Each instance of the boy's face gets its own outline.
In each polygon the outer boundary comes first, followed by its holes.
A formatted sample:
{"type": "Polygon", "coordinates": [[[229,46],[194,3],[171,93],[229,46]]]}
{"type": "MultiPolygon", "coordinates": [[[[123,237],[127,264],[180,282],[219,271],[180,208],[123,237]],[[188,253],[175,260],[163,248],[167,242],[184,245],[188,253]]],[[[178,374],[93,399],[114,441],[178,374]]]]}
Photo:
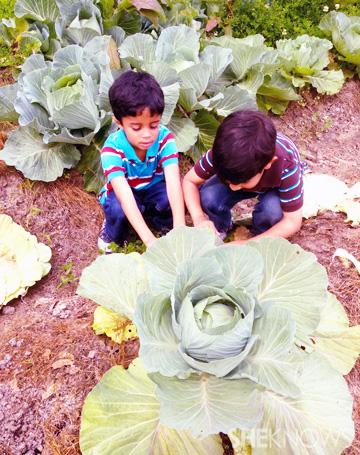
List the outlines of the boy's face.
{"type": "Polygon", "coordinates": [[[157,138],[159,130],[161,115],[157,114],[152,115],[149,109],[145,108],[141,113],[135,116],[126,116],[122,118],[121,122],[115,120],[118,125],[123,129],[129,142],[133,147],[136,152],[142,154],[147,151],[157,138]]]}
{"type": "Polygon", "coordinates": [[[263,168],[261,172],[260,172],[250,179],[248,181],[237,184],[234,184],[229,182],[227,183],[229,187],[232,191],[236,191],[242,189],[246,190],[250,190],[257,186],[257,185],[260,181],[266,169],[267,171],[277,159],[275,155],[268,164],[263,168]]]}

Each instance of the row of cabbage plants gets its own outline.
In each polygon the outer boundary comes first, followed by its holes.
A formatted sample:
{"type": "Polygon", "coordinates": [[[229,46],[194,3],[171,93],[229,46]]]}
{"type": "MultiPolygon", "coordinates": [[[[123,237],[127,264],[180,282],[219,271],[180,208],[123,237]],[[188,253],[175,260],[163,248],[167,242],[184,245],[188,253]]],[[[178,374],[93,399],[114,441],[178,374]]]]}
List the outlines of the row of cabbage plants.
{"type": "MultiPolygon", "coordinates": [[[[329,51],[333,45],[329,40],[304,35],[292,40],[279,40],[274,48],[266,46],[262,35],[255,35],[242,39],[224,36],[205,39],[199,30],[183,24],[164,28],[160,33],[133,33],[123,10],[112,16],[109,9],[95,0],[81,0],[75,3],[63,0],[17,0],[15,7],[16,17],[32,23],[25,34],[38,42],[39,53],[31,55],[24,63],[16,83],[0,88],[0,119],[19,122],[20,127],[11,134],[0,156],[6,163],[15,167],[32,180],[52,181],[62,175],[65,169],[77,166],[84,173],[85,187],[95,192],[102,183],[102,174],[99,163],[99,151],[105,138],[112,126],[110,107],[107,92],[114,79],[123,71],[134,68],[152,73],[163,88],[166,104],[163,121],[174,132],[179,150],[190,155],[194,159],[211,146],[217,128],[223,117],[238,109],[259,107],[282,115],[290,101],[299,99],[299,89],[307,84],[315,87],[319,93],[334,94],[340,90],[344,82],[342,69],[326,69],[329,64],[329,51]]],[[[354,51],[356,42],[350,47],[349,30],[353,30],[351,37],[356,36],[356,25],[360,18],[348,18],[341,13],[333,12],[324,18],[321,27],[333,33],[335,46],[347,61],[358,64],[358,55],[354,51]]]]}

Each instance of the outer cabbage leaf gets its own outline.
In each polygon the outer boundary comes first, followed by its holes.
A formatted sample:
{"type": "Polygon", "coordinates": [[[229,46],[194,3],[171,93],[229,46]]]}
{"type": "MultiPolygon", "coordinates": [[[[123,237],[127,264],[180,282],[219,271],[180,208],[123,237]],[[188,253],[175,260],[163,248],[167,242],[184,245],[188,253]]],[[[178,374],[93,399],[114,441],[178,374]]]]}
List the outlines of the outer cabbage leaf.
{"type": "Polygon", "coordinates": [[[228,36],[223,36],[219,38],[215,38],[211,41],[225,48],[230,48],[232,51],[233,59],[229,66],[235,77],[238,81],[242,80],[253,66],[263,61],[276,60],[277,56],[277,52],[272,48],[264,45],[264,37],[261,35],[252,35],[241,39],[228,36]]]}
{"type": "Polygon", "coordinates": [[[328,294],[328,300],[323,309],[319,325],[311,338],[314,344],[312,347],[315,351],[324,356],[333,367],[342,374],[345,375],[350,372],[360,354],[360,326],[349,327],[349,321],[343,307],[333,294],[328,294]]]}
{"type": "Polygon", "coordinates": [[[36,20],[43,22],[54,22],[60,14],[59,9],[57,5],[55,0],[17,0],[14,8],[14,12],[17,17],[25,17],[29,19],[36,20]]]}
{"type": "Polygon", "coordinates": [[[168,294],[164,293],[153,296],[146,295],[139,299],[134,318],[135,323],[142,341],[140,347],[140,356],[145,367],[148,372],[159,372],[165,376],[177,376],[180,378],[186,378],[193,370],[184,360],[181,356],[178,350],[179,346],[179,342],[172,328],[172,310],[168,294]]]}
{"type": "Polygon", "coordinates": [[[324,267],[319,264],[314,254],[306,252],[299,247],[279,238],[280,239],[264,239],[260,242],[253,241],[248,244],[257,249],[262,255],[264,262],[264,274],[257,298],[263,307],[275,301],[275,305],[288,310],[296,324],[296,341],[301,344],[307,342],[309,336],[316,328],[320,320],[320,314],[326,300],[328,280],[324,267]]]}
{"type": "Polygon", "coordinates": [[[345,81],[344,75],[342,70],[335,70],[327,71],[323,70],[316,73],[311,76],[307,76],[304,78],[306,82],[309,82],[312,86],[316,88],[318,92],[323,94],[332,95],[338,93],[341,89],[345,81]]]}
{"type": "Polygon", "coordinates": [[[262,392],[262,400],[264,407],[264,418],[248,437],[252,450],[252,455],[281,455],[285,454],[308,455],[338,455],[349,445],[354,437],[354,424],[351,417],[352,413],[352,399],[347,387],[346,382],[341,375],[331,368],[329,364],[320,356],[313,354],[307,357],[299,384],[301,385],[301,394],[297,399],[286,398],[268,391],[262,392]],[[256,434],[266,428],[266,438],[260,444],[256,442],[256,434]]]}
{"type": "Polygon", "coordinates": [[[55,26],[57,34],[66,44],[78,44],[83,46],[94,38],[103,34],[103,30],[101,12],[93,2],[92,0],[80,0],[74,3],[70,3],[66,0],[56,0],[61,12],[61,16],[56,22],[55,26]]]}
{"type": "Polygon", "coordinates": [[[33,285],[50,271],[51,266],[49,262],[51,257],[51,249],[42,243],[38,243],[36,237],[27,232],[19,225],[13,222],[10,216],[1,213],[0,218],[0,308],[11,300],[26,293],[29,287],[33,285]]]}
{"type": "Polygon", "coordinates": [[[77,294],[91,299],[100,305],[106,308],[132,319],[137,299],[139,295],[148,290],[148,281],[142,258],[138,253],[133,253],[126,255],[121,253],[104,256],[99,256],[91,265],[84,269],[82,273],[77,291],[77,294]]]}
{"type": "Polygon", "coordinates": [[[360,65],[360,17],[357,16],[349,17],[340,12],[332,11],[323,17],[319,25],[319,28],[331,36],[332,41],[336,49],[342,56],[344,60],[357,65],[360,65]]]}
{"type": "Polygon", "coordinates": [[[199,39],[199,34],[194,29],[184,25],[177,26],[169,27],[163,30],[158,40],[155,54],[157,60],[166,62],[179,71],[182,69],[178,66],[179,62],[185,61],[195,63],[199,63],[199,50],[200,46],[199,39]]]}
{"type": "Polygon", "coordinates": [[[17,92],[17,84],[7,85],[0,87],[0,117],[1,121],[8,121],[12,122],[17,121],[18,117],[18,113],[15,111],[14,104],[17,92]]]}
{"type": "Polygon", "coordinates": [[[75,146],[68,144],[60,144],[49,147],[42,141],[42,137],[31,127],[21,127],[13,131],[6,142],[4,148],[0,154],[0,158],[5,161],[8,165],[14,166],[23,173],[24,176],[33,180],[52,181],[62,175],[64,170],[74,167],[80,159],[80,153],[75,146]]]}
{"type": "Polygon", "coordinates": [[[80,436],[80,445],[83,455],[89,455],[95,453],[101,453],[101,455],[128,455],[132,454],[143,455],[183,455],[187,453],[194,455],[222,455],[223,451],[221,440],[218,435],[211,436],[200,441],[192,437],[188,431],[179,432],[161,424],[159,420],[159,404],[155,394],[155,385],[148,377],[139,360],[135,360],[127,371],[120,366],[116,366],[109,370],[86,398],[82,413],[80,436]]]}
{"type": "Polygon", "coordinates": [[[155,62],[148,64],[144,65],[144,69],[148,72],[153,75],[161,87],[164,94],[165,102],[165,107],[164,111],[162,115],[162,124],[168,124],[174,112],[177,102],[179,98],[180,89],[180,85],[179,83],[180,79],[176,71],[164,62],[155,62]]]}
{"type": "Polygon", "coordinates": [[[151,291],[154,295],[163,292],[171,292],[174,285],[177,273],[177,266],[183,262],[192,258],[201,256],[215,246],[216,242],[215,234],[208,229],[196,229],[196,231],[189,227],[182,227],[170,231],[166,236],[162,237],[152,244],[142,256],[145,262],[149,278],[151,291]]]}
{"type": "Polygon", "coordinates": [[[202,154],[211,148],[213,144],[217,130],[220,124],[216,117],[212,114],[203,109],[197,113],[193,118],[194,123],[199,130],[199,136],[196,145],[189,155],[196,161],[202,156],[202,154]]]}
{"type": "Polygon", "coordinates": [[[208,84],[211,72],[211,68],[209,65],[202,63],[197,64],[193,65],[186,69],[180,72],[179,75],[182,81],[184,89],[193,89],[196,97],[201,96],[205,91],[208,84]]]}
{"type": "Polygon", "coordinates": [[[263,386],[267,389],[275,392],[284,396],[296,397],[300,395],[300,390],[298,386],[299,376],[302,365],[302,357],[295,352],[294,342],[296,326],[288,311],[275,306],[271,306],[264,312],[263,316],[256,320],[254,324],[253,334],[258,336],[255,346],[241,364],[226,377],[233,379],[240,378],[247,378],[263,386]]]}
{"type": "Polygon", "coordinates": [[[155,42],[152,36],[145,34],[137,33],[127,37],[123,42],[119,48],[119,54],[121,59],[124,59],[128,62],[134,67],[140,69],[143,64],[149,64],[154,62],[155,58],[155,42]]]}
{"type": "Polygon", "coordinates": [[[149,374],[150,378],[157,384],[156,394],[160,401],[160,421],[178,430],[193,428],[192,433],[194,437],[202,438],[221,431],[228,432],[238,427],[251,430],[261,419],[263,411],[259,396],[254,383],[248,380],[228,381],[205,375],[193,375],[185,380],[161,376],[160,374],[149,374]]]}
{"type": "Polygon", "coordinates": [[[210,76],[209,81],[212,82],[216,81],[220,77],[224,71],[233,60],[232,54],[232,50],[230,49],[218,47],[219,46],[208,45],[200,55],[200,61],[210,66],[210,76]]]}
{"type": "Polygon", "coordinates": [[[127,318],[120,315],[119,314],[98,305],[94,313],[94,318],[92,326],[93,329],[97,335],[105,334],[114,341],[119,344],[132,338],[137,337],[137,331],[135,325],[127,318]]]}
{"type": "Polygon", "coordinates": [[[169,129],[173,132],[178,150],[181,152],[187,152],[195,143],[198,137],[199,130],[191,119],[183,118],[173,115],[168,125],[169,129]]]}
{"type": "Polygon", "coordinates": [[[238,110],[249,109],[257,109],[256,99],[254,95],[249,92],[249,91],[238,86],[232,86],[226,88],[221,92],[216,95],[212,98],[203,100],[199,102],[199,105],[209,110],[215,109],[216,113],[221,116],[225,117],[238,110]]]}

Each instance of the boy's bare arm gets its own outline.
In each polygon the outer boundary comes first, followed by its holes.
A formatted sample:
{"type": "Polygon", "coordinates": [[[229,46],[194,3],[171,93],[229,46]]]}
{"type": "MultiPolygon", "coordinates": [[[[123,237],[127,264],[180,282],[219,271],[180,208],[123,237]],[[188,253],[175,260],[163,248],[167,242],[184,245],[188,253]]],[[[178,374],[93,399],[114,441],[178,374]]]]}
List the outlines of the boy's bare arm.
{"type": "MultiPolygon", "coordinates": [[[[289,237],[298,232],[301,227],[302,223],[302,208],[293,212],[283,212],[283,218],[269,229],[263,233],[249,239],[250,240],[256,240],[261,238],[272,237],[281,237],[285,238],[289,237]]],[[[242,244],[247,242],[243,240],[229,242],[229,244],[242,244]]]]}
{"type": "Polygon", "coordinates": [[[137,233],[146,246],[150,246],[150,245],[156,238],[151,231],[147,225],[137,205],[135,198],[129,185],[125,177],[119,176],[111,180],[111,183],[116,196],[129,222],[137,233]]]}
{"type": "Polygon", "coordinates": [[[185,176],[183,180],[183,189],[185,202],[192,219],[195,227],[208,227],[217,233],[217,231],[214,224],[203,211],[201,206],[200,197],[199,186],[205,182],[205,180],[200,178],[192,168],[185,176]]]}
{"type": "Polygon", "coordinates": [[[173,217],[173,227],[181,226],[185,226],[185,212],[184,201],[180,178],[180,174],[178,164],[170,164],[164,168],[164,173],[166,185],[166,189],[173,217]]]}

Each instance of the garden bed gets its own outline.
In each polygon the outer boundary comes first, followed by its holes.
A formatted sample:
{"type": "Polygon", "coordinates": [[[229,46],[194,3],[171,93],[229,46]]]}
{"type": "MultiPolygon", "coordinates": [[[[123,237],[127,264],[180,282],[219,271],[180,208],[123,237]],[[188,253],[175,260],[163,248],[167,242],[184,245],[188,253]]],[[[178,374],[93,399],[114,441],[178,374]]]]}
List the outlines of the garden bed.
{"type": "MultiPolygon", "coordinates": [[[[77,280],[84,268],[91,263],[98,254],[96,242],[103,215],[95,196],[87,193],[82,188],[82,179],[76,171],[69,172],[56,182],[48,184],[29,182],[19,172],[0,163],[0,212],[8,215],[52,248],[52,270],[41,282],[29,290],[28,294],[6,306],[0,313],[0,321],[2,333],[0,352],[0,455],[44,454],[79,455],[78,436],[81,409],[85,396],[111,366],[120,363],[127,364],[136,354],[138,346],[136,340],[120,346],[103,336],[96,336],[91,328],[95,303],[75,295],[77,280]]],[[[292,138],[313,171],[331,174],[350,184],[356,183],[360,161],[359,129],[360,115],[360,81],[347,82],[340,94],[330,97],[322,97],[306,90],[301,104],[293,103],[282,118],[275,119],[278,129],[292,138]]],[[[301,231],[290,240],[315,254],[328,271],[331,290],[346,308],[352,324],[360,324],[359,296],[359,277],[355,269],[332,257],[337,247],[345,248],[356,257],[360,256],[360,230],[345,223],[345,214],[326,212],[316,218],[305,221],[301,231]]],[[[344,451],[348,455],[360,454],[360,361],[347,377],[354,400],[354,418],[357,428],[357,436],[351,448],[344,451]]],[[[10,124],[1,124],[2,138],[6,140],[6,131],[15,127],[10,124]]]]}

